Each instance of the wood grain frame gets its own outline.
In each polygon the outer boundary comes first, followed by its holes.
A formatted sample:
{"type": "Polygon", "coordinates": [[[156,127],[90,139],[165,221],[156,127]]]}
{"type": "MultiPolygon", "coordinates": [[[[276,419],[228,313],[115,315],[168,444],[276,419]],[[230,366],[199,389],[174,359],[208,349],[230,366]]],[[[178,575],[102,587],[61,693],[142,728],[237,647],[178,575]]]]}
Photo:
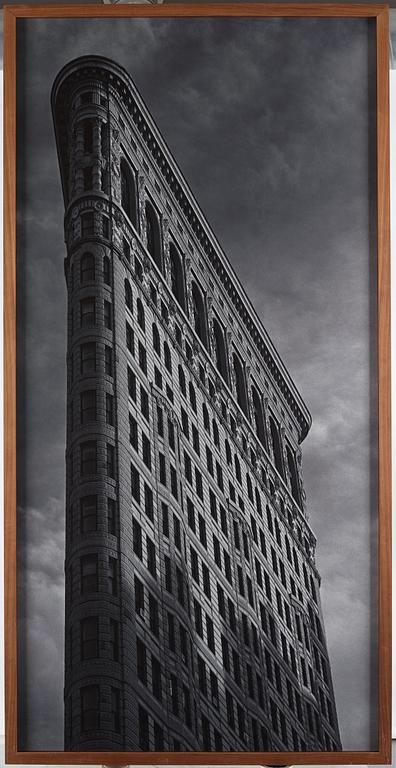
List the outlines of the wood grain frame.
{"type": "Polygon", "coordinates": [[[9,6],[4,8],[5,77],[4,100],[5,129],[4,164],[4,342],[5,357],[4,392],[5,446],[5,671],[6,693],[6,763],[47,764],[235,764],[390,764],[391,760],[391,429],[390,382],[390,223],[389,200],[389,32],[388,7],[384,5],[280,4],[198,4],[194,5],[104,5],[9,6]],[[378,327],[378,601],[378,751],[233,753],[105,752],[18,751],[17,716],[17,596],[16,463],[16,122],[16,30],[18,18],[54,18],[198,17],[332,17],[374,18],[376,23],[377,179],[378,327]]]}

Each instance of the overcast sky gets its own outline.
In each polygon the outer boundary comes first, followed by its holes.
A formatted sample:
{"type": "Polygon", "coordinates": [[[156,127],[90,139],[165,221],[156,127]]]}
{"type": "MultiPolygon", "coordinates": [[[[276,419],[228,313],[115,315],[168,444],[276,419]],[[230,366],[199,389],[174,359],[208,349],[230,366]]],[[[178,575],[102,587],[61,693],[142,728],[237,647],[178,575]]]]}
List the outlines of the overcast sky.
{"type": "Polygon", "coordinates": [[[375,644],[370,626],[376,562],[372,547],[376,509],[372,486],[373,426],[370,422],[370,324],[369,285],[374,290],[369,267],[369,186],[368,23],[363,20],[29,20],[23,23],[19,53],[19,247],[20,393],[26,404],[20,413],[21,437],[19,542],[27,545],[20,550],[21,590],[21,749],[63,749],[63,610],[66,291],[63,270],[63,205],[50,108],[50,89],[57,72],[69,60],[82,54],[102,54],[124,66],[133,78],[313,416],[313,427],[303,446],[303,466],[310,522],[318,538],[317,563],[323,579],[322,598],[343,747],[356,750],[376,748],[375,644]]]}

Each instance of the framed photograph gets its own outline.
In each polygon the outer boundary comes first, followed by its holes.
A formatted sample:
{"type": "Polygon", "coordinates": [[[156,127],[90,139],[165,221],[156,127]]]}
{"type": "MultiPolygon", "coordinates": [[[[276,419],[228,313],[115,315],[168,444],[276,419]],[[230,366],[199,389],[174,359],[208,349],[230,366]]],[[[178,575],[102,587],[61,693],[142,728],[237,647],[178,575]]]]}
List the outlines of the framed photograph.
{"type": "Polygon", "coordinates": [[[201,5],[17,6],[5,8],[5,363],[6,747],[8,763],[85,764],[381,764],[390,762],[390,341],[388,95],[388,11],[384,5],[201,5]]]}

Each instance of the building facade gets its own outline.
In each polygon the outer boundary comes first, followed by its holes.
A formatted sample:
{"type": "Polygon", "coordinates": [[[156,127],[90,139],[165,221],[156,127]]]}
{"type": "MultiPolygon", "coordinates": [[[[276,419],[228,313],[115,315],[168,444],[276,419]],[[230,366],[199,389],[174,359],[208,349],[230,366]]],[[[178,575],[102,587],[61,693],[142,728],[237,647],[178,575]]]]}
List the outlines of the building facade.
{"type": "Polygon", "coordinates": [[[102,57],[88,56],[72,61],[59,74],[53,86],[52,103],[65,205],[66,277],[68,300],[66,496],[65,750],[221,751],[334,750],[341,748],[319,593],[320,579],[314,560],[315,538],[306,519],[300,448],[312,422],[308,410],[251,305],[127,72],[102,57]]]}

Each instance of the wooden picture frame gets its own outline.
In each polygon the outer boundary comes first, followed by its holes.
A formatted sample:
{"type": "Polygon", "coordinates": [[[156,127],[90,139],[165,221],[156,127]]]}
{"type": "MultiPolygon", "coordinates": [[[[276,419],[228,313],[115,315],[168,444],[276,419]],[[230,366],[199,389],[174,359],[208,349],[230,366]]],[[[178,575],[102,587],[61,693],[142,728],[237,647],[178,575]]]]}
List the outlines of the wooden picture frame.
{"type": "Polygon", "coordinates": [[[387,5],[278,4],[272,5],[248,4],[151,5],[63,6],[9,6],[4,8],[5,80],[4,116],[5,121],[4,180],[5,199],[4,282],[5,411],[5,660],[6,682],[6,762],[33,764],[187,764],[267,764],[271,765],[312,764],[386,764],[391,762],[391,460],[390,359],[390,232],[389,209],[389,125],[388,60],[389,31],[387,5]],[[377,277],[378,467],[378,748],[374,751],[238,751],[182,752],[101,750],[97,751],[24,751],[18,747],[18,672],[17,509],[17,369],[16,365],[17,261],[17,228],[16,211],[17,189],[17,62],[16,47],[18,22],[22,19],[113,19],[196,18],[325,18],[372,19],[376,29],[376,185],[377,277]]]}

